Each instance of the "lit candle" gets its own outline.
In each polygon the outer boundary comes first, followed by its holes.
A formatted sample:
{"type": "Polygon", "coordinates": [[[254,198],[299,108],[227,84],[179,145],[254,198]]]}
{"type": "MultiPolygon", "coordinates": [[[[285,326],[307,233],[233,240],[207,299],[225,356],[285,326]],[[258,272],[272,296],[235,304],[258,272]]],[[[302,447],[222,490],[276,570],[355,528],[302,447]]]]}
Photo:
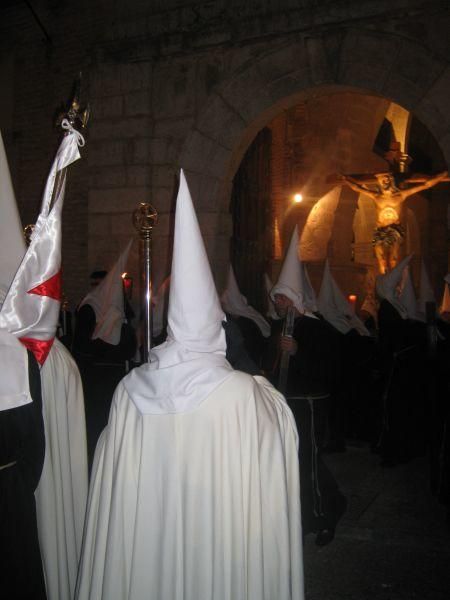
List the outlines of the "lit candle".
{"type": "Polygon", "coordinates": [[[350,294],[348,297],[348,301],[349,303],[353,314],[355,314],[356,306],[357,296],[353,294],[350,294]]]}

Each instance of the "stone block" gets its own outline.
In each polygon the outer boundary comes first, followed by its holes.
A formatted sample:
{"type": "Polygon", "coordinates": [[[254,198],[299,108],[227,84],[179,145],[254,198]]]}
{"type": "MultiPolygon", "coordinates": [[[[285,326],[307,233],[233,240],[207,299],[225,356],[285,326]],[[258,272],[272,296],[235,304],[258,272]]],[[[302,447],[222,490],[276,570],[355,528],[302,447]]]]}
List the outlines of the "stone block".
{"type": "Polygon", "coordinates": [[[90,214],[88,221],[88,232],[89,238],[97,236],[107,236],[111,234],[111,216],[106,214],[98,215],[100,214],[90,214]]]}
{"type": "Polygon", "coordinates": [[[152,167],[152,186],[158,188],[163,187],[172,188],[177,181],[177,168],[172,165],[156,165],[152,167]]]}
{"type": "Polygon", "coordinates": [[[145,202],[149,195],[149,189],[145,187],[138,187],[134,188],[127,188],[107,189],[89,190],[88,205],[89,214],[96,213],[121,213],[134,210],[140,202],[145,202]]]}
{"type": "Polygon", "coordinates": [[[183,139],[192,127],[195,120],[193,116],[189,116],[184,118],[170,118],[158,119],[154,122],[153,133],[156,138],[160,138],[171,137],[179,139],[183,139]]]}
{"type": "Polygon", "coordinates": [[[94,98],[91,105],[91,117],[93,120],[119,117],[123,115],[123,97],[121,96],[111,96],[94,98]]]}
{"type": "Polygon", "coordinates": [[[150,62],[144,62],[140,63],[133,63],[123,64],[119,66],[120,89],[125,93],[139,90],[148,89],[151,87],[152,75],[152,68],[150,62]]]}
{"type": "MultiPolygon", "coordinates": [[[[265,89],[267,82],[266,77],[256,68],[250,66],[241,73],[228,80],[218,91],[220,95],[246,122],[250,122],[249,113],[247,106],[256,98],[265,93],[265,89]]],[[[254,112],[250,111],[252,117],[254,112]]]]}
{"type": "Polygon", "coordinates": [[[380,90],[382,94],[389,98],[391,98],[396,102],[408,110],[413,111],[421,99],[423,94],[423,88],[417,84],[403,77],[396,71],[391,71],[385,82],[380,90]]]}
{"type": "Polygon", "coordinates": [[[281,103],[281,106],[285,105],[289,107],[292,106],[292,96],[300,94],[310,86],[309,71],[308,69],[302,69],[272,82],[267,87],[267,92],[273,103],[281,103]]]}
{"type": "Polygon", "coordinates": [[[92,99],[119,95],[121,93],[120,76],[120,72],[119,65],[115,64],[102,64],[102,66],[90,74],[90,95],[92,99]]]}
{"type": "Polygon", "coordinates": [[[311,82],[316,85],[334,81],[334,73],[329,61],[323,39],[320,37],[312,37],[305,40],[305,47],[303,51],[307,56],[311,82]]]}
{"type": "Polygon", "coordinates": [[[146,165],[150,165],[150,148],[151,142],[150,138],[136,138],[134,139],[130,139],[124,142],[124,158],[125,164],[130,165],[141,164],[146,165]]]}
{"type": "Polygon", "coordinates": [[[224,101],[220,96],[213,94],[208,100],[207,105],[201,110],[200,115],[196,123],[196,128],[210,138],[216,139],[221,145],[231,150],[242,135],[242,131],[246,128],[246,123],[238,113],[228,105],[224,101]]]}
{"type": "Polygon", "coordinates": [[[284,42],[281,48],[271,49],[268,53],[267,50],[261,51],[261,55],[257,57],[257,62],[255,59],[255,66],[267,85],[275,80],[286,76],[302,67],[307,68],[307,57],[303,43],[298,41],[294,42],[290,41],[288,43],[284,42]]]}
{"type": "Polygon", "coordinates": [[[214,148],[217,144],[213,139],[208,138],[203,134],[198,131],[194,130],[187,139],[180,156],[180,165],[188,171],[197,172],[202,172],[206,167],[206,163],[210,158],[214,148]]]}
{"type": "Polygon", "coordinates": [[[156,65],[153,79],[152,96],[152,107],[154,118],[158,119],[163,118],[172,118],[193,115],[195,111],[196,100],[195,87],[196,74],[194,61],[172,61],[156,65]]]}
{"type": "Polygon", "coordinates": [[[107,269],[111,267],[114,261],[118,257],[120,250],[118,240],[110,235],[106,236],[100,236],[92,236],[89,241],[88,252],[88,262],[89,272],[94,270],[107,269]]]}
{"type": "Polygon", "coordinates": [[[98,142],[91,140],[89,142],[88,163],[91,168],[93,166],[98,167],[110,165],[122,165],[124,158],[124,143],[119,140],[109,140],[98,142]]]}
{"type": "Polygon", "coordinates": [[[154,205],[157,211],[163,213],[168,213],[175,209],[176,197],[178,186],[162,187],[158,188],[153,186],[152,187],[150,198],[150,203],[154,205]]]}
{"type": "Polygon", "coordinates": [[[126,116],[130,116],[149,115],[151,111],[151,101],[150,94],[149,90],[145,90],[141,91],[137,91],[124,95],[124,111],[126,116]]]}
{"type": "Polygon", "coordinates": [[[150,182],[150,176],[151,170],[149,166],[143,165],[130,165],[126,167],[126,185],[132,187],[145,187],[149,186],[150,182]]]}
{"type": "Polygon", "coordinates": [[[173,164],[178,162],[179,155],[183,141],[170,138],[155,138],[150,141],[150,148],[149,150],[150,154],[149,158],[152,165],[160,165],[173,164]]]}
{"type": "Polygon", "coordinates": [[[151,119],[147,116],[142,116],[140,117],[126,118],[110,120],[98,121],[93,124],[91,130],[91,138],[96,141],[103,139],[112,139],[144,137],[148,136],[151,130],[151,119]]]}
{"type": "Polygon", "coordinates": [[[433,111],[436,117],[436,121],[441,123],[440,128],[442,131],[442,128],[446,129],[446,126],[449,122],[448,99],[450,95],[450,66],[440,74],[440,75],[429,88],[421,101],[417,107],[417,111],[433,111]]]}
{"type": "Polygon", "coordinates": [[[119,165],[113,165],[115,166],[99,168],[92,170],[91,168],[90,179],[90,188],[97,188],[122,187],[127,186],[127,173],[124,166],[119,165]]]}
{"type": "Polygon", "coordinates": [[[111,234],[114,236],[125,236],[129,238],[133,237],[137,237],[137,232],[133,225],[132,220],[132,214],[129,212],[120,213],[114,214],[110,216],[111,230],[111,234]]]}

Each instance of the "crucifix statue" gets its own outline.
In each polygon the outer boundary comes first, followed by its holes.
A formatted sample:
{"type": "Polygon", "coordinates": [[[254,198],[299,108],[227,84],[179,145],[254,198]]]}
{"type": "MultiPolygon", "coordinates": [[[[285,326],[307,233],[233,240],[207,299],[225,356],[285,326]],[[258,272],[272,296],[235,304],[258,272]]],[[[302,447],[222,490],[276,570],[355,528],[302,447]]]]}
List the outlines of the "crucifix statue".
{"type": "Polygon", "coordinates": [[[400,247],[404,238],[404,229],[401,223],[404,202],[408,197],[430,188],[442,181],[448,180],[448,172],[444,171],[434,176],[418,176],[397,182],[393,172],[389,171],[369,176],[340,175],[339,181],[357,192],[369,196],[374,201],[376,208],[377,220],[372,242],[380,273],[383,274],[393,268],[398,263],[400,247]],[[416,185],[409,185],[412,183],[419,183],[416,185]]]}

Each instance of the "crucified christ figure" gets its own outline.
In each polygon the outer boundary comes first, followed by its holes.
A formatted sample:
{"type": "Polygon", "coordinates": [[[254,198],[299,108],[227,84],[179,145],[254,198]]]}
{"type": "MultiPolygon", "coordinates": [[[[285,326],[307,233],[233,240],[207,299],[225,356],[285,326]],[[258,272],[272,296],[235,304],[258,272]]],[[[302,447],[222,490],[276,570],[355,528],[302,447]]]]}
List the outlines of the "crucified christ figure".
{"type": "Polygon", "coordinates": [[[400,247],[404,237],[404,229],[401,224],[401,219],[404,201],[410,196],[432,187],[447,178],[449,172],[445,171],[427,179],[419,185],[407,188],[399,188],[396,183],[393,174],[389,172],[375,174],[376,183],[370,185],[372,189],[351,175],[340,175],[341,184],[345,184],[358,193],[363,193],[372,198],[375,203],[377,215],[377,221],[372,242],[380,273],[383,274],[392,269],[398,262],[400,247]]]}

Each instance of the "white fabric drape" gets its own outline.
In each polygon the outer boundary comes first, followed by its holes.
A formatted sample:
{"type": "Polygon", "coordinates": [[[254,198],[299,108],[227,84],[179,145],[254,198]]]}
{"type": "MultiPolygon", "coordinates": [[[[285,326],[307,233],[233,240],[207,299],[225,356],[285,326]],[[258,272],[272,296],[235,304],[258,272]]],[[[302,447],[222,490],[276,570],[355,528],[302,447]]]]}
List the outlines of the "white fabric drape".
{"type": "Polygon", "coordinates": [[[36,491],[36,501],[39,538],[46,581],[48,600],[72,600],[75,588],[77,569],[80,554],[88,490],[87,455],[84,403],[81,379],[76,365],[67,349],[56,339],[41,371],[43,415],[46,439],[46,449],[43,469],[39,485],[36,491]]]}
{"type": "Polygon", "coordinates": [[[84,600],[303,600],[303,577],[297,434],[293,417],[282,396],[263,378],[254,378],[236,370],[192,412],[160,415],[141,415],[120,383],[113,399],[109,422],[98,443],[95,457],[76,599],[84,600]]]}

